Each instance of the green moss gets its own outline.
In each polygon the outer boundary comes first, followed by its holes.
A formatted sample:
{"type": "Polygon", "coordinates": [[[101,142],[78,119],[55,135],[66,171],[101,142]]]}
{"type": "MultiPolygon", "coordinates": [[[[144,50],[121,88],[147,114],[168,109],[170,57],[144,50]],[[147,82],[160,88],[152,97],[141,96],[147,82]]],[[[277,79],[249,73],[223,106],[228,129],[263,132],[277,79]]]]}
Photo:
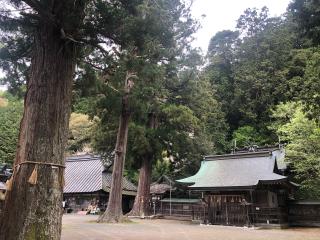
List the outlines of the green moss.
{"type": "Polygon", "coordinates": [[[25,240],[35,240],[36,238],[36,229],[35,225],[31,225],[28,231],[25,236],[25,240]]]}
{"type": "Polygon", "coordinates": [[[26,234],[24,239],[27,240],[48,240],[48,237],[44,234],[45,232],[44,227],[40,227],[39,225],[34,224],[30,226],[28,232],[26,234]]]}
{"type": "MultiPolygon", "coordinates": [[[[116,222],[110,221],[108,219],[104,221],[100,222],[98,222],[98,224],[102,224],[100,223],[105,224],[137,224],[137,222],[130,220],[128,217],[124,216],[123,216],[120,221],[116,222]]],[[[95,220],[91,220],[87,222],[91,223],[97,223],[97,221],[95,220]]]]}

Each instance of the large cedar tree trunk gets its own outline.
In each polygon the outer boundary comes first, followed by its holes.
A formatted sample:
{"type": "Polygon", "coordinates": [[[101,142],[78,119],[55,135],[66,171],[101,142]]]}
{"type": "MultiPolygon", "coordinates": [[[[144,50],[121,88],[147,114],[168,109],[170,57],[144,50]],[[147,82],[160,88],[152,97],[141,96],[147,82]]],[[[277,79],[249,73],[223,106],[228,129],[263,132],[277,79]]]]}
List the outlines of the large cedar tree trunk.
{"type": "Polygon", "coordinates": [[[146,156],[146,157],[143,158],[142,162],[141,167],[139,170],[139,178],[137,194],[135,198],[134,204],[132,210],[127,214],[130,216],[138,216],[142,217],[150,215],[150,202],[149,204],[150,198],[150,185],[151,181],[152,163],[151,159],[146,156]]]}
{"type": "Polygon", "coordinates": [[[122,100],[122,104],[116,143],[115,150],[115,155],[113,165],[113,169],[111,187],[107,208],[105,212],[98,218],[97,222],[112,222],[114,223],[123,221],[122,202],[122,185],[124,166],[127,146],[127,142],[128,130],[130,118],[129,101],[129,97],[130,91],[133,86],[133,82],[129,79],[136,75],[129,73],[128,72],[125,80],[124,93],[122,100]]]}
{"type": "MultiPolygon", "coordinates": [[[[35,32],[30,74],[25,99],[23,117],[20,126],[20,131],[15,162],[15,166],[12,182],[12,189],[6,193],[5,206],[0,221],[0,240],[59,240],[61,234],[63,175],[64,169],[60,167],[53,167],[49,165],[37,164],[37,184],[31,184],[27,181],[34,169],[35,164],[20,164],[27,161],[58,164],[64,165],[64,153],[68,130],[72,83],[75,64],[76,47],[73,43],[65,40],[61,35],[61,28],[49,21],[44,21],[39,24],[35,32]]],[[[62,7],[55,15],[55,7],[59,4],[72,6],[73,10],[77,10],[79,14],[83,12],[84,4],[78,3],[77,7],[66,1],[50,1],[55,3],[46,10],[63,20],[63,13],[67,14],[67,6],[62,7]]],[[[81,22],[80,14],[77,21],[81,22]]],[[[76,25],[68,25],[71,27],[76,25]]]]}
{"type": "MultiPolygon", "coordinates": [[[[141,166],[139,170],[139,178],[137,194],[135,198],[134,204],[132,210],[127,214],[130,216],[138,216],[142,217],[150,215],[150,186],[151,182],[152,166],[152,153],[147,153],[142,160],[141,166]]],[[[154,113],[150,113],[149,116],[149,120],[148,127],[154,129],[156,128],[156,117],[154,113]]]]}

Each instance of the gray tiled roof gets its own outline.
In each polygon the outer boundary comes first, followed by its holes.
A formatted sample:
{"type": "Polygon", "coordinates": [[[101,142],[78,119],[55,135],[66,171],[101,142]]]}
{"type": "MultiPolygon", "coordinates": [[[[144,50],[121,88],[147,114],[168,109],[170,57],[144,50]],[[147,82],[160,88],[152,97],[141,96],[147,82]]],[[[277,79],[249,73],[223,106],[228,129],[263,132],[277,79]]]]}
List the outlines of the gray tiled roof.
{"type": "Polygon", "coordinates": [[[167,176],[166,175],[162,175],[158,180],[150,185],[150,193],[153,194],[162,194],[168,191],[172,190],[176,190],[175,186],[174,188],[175,182],[167,176]]]}
{"type": "MultiPolygon", "coordinates": [[[[100,156],[96,156],[88,154],[85,155],[66,157],[65,182],[64,193],[70,193],[93,192],[103,190],[109,192],[110,190],[112,175],[110,172],[106,172],[104,167],[100,156]]],[[[135,195],[136,186],[129,181],[125,178],[123,178],[123,194],[130,195],[135,195]]]]}
{"type": "Polygon", "coordinates": [[[194,185],[188,186],[192,189],[215,188],[242,187],[249,187],[257,185],[260,181],[275,181],[286,180],[287,177],[274,173],[274,170],[276,158],[274,154],[270,152],[260,152],[258,153],[253,153],[220,155],[210,156],[206,157],[204,161],[202,161],[199,171],[194,175],[184,179],[178,180],[178,182],[192,184],[194,185]]]}
{"type": "MultiPolygon", "coordinates": [[[[112,173],[108,172],[104,172],[102,175],[103,190],[104,190],[108,192],[110,191],[111,187],[112,173]]],[[[135,192],[137,191],[137,187],[132,183],[124,177],[123,178],[123,183],[122,181],[123,186],[123,190],[126,195],[131,195],[133,194],[129,194],[129,191],[135,192]]]]}

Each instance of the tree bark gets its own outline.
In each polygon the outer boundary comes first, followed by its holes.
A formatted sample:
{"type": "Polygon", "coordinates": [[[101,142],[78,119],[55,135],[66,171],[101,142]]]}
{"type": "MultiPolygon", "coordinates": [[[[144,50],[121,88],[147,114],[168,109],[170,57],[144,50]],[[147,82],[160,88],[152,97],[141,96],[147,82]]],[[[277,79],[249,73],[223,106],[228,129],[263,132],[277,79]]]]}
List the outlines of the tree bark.
{"type": "Polygon", "coordinates": [[[122,190],[123,186],[122,184],[124,167],[127,145],[128,129],[130,120],[129,97],[130,91],[133,86],[133,82],[129,79],[135,75],[128,73],[125,80],[124,95],[122,98],[122,102],[121,111],[118,130],[115,151],[115,156],[113,165],[113,169],[111,187],[107,208],[105,212],[98,218],[97,222],[110,222],[115,223],[123,221],[122,202],[122,190]]]}
{"type": "Polygon", "coordinates": [[[152,162],[150,158],[146,157],[144,157],[142,161],[142,164],[140,169],[139,170],[139,178],[137,194],[135,198],[134,204],[132,210],[127,214],[130,216],[138,216],[142,217],[150,215],[150,186],[151,180],[152,166],[152,162]]]}
{"type": "MultiPolygon", "coordinates": [[[[44,21],[40,22],[35,32],[30,74],[25,99],[23,117],[20,126],[20,131],[15,161],[14,173],[12,177],[12,189],[7,191],[4,210],[0,219],[0,240],[47,240],[51,239],[56,240],[60,239],[62,213],[63,167],[46,165],[41,163],[50,163],[64,166],[64,153],[68,130],[73,75],[75,67],[76,48],[73,42],[67,41],[61,37],[60,28],[48,21],[44,21]],[[25,163],[29,161],[40,162],[37,166],[36,184],[30,184],[28,180],[35,167],[34,163],[25,163]]],[[[65,1],[58,4],[71,6],[79,12],[77,24],[82,21],[81,15],[84,8],[83,2],[74,7],[72,1],[65,1]]],[[[61,19],[69,14],[66,6],[55,15],[61,19]]],[[[54,14],[57,2],[44,10],[54,14]]],[[[77,25],[69,25],[68,28],[73,30],[77,25]]]]}
{"type": "MultiPolygon", "coordinates": [[[[151,182],[152,166],[152,153],[147,153],[142,160],[141,167],[139,170],[139,178],[137,194],[135,198],[134,204],[132,210],[127,214],[130,216],[138,216],[142,217],[147,216],[151,214],[150,209],[150,186],[151,182]]],[[[154,113],[150,113],[149,116],[149,120],[148,127],[154,129],[156,128],[156,117],[154,113]]]]}

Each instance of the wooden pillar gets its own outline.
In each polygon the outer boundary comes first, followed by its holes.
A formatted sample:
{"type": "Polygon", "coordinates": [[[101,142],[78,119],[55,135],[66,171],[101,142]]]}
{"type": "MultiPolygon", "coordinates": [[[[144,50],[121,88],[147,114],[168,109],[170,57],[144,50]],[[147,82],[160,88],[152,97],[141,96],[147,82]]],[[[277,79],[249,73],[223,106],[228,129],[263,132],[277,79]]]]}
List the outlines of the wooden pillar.
{"type": "Polygon", "coordinates": [[[253,192],[253,190],[250,190],[250,198],[251,206],[250,210],[251,210],[252,221],[252,225],[256,224],[255,223],[255,220],[254,207],[253,192]]]}

